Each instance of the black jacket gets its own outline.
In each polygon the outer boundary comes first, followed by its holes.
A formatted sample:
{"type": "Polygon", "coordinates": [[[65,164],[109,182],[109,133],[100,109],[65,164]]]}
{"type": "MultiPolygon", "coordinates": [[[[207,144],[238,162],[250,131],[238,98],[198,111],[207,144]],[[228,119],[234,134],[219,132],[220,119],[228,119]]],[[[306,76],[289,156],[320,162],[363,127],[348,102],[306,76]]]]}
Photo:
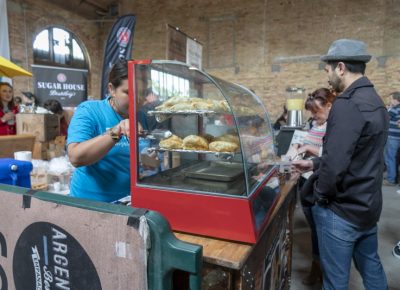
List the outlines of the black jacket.
{"type": "Polygon", "coordinates": [[[379,219],[382,207],[382,177],[384,165],[383,153],[387,137],[389,122],[388,114],[384,104],[376,92],[372,84],[365,76],[354,82],[340,95],[336,99],[329,114],[326,133],[324,139],[322,156],[313,160],[318,178],[314,185],[314,196],[317,200],[321,198],[328,199],[328,207],[338,215],[350,222],[364,229],[374,226],[379,219]]]}

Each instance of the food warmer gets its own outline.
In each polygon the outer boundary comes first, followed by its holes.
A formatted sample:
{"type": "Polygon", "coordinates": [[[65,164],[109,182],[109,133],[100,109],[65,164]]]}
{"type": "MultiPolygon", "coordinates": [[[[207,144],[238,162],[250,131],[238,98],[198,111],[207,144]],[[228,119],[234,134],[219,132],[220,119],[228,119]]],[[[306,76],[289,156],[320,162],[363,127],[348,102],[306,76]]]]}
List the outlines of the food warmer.
{"type": "Polygon", "coordinates": [[[259,98],[247,88],[209,75],[203,71],[180,62],[168,61],[142,60],[129,62],[129,84],[130,112],[131,192],[132,206],[156,210],[166,217],[175,231],[250,243],[255,243],[262,232],[277,201],[280,190],[273,135],[267,111],[259,98]]]}

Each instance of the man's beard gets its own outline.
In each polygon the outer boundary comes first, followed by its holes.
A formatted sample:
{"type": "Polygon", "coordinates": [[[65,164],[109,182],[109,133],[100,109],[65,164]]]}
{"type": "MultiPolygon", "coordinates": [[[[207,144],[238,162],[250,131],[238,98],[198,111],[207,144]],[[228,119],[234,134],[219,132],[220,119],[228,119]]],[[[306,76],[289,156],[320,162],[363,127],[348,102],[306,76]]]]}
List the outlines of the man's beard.
{"type": "Polygon", "coordinates": [[[332,89],[338,93],[341,93],[343,89],[342,81],[335,72],[332,77],[329,81],[330,86],[331,84],[332,89]]]}

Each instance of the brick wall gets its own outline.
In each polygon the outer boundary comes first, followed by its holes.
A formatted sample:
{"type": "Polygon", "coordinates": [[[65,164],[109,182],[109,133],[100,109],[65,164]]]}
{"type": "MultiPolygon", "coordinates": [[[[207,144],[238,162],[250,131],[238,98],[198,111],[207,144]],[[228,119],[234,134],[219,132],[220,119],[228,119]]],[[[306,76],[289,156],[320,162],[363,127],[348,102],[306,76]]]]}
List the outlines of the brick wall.
{"type": "MultiPolygon", "coordinates": [[[[134,45],[133,57],[137,59],[145,58],[164,59],[166,46],[166,23],[177,26],[183,31],[203,43],[203,67],[209,73],[234,82],[242,84],[254,90],[263,100],[273,119],[278,115],[285,101],[285,87],[290,86],[305,87],[308,93],[319,87],[327,85],[327,79],[318,56],[324,54],[333,40],[344,37],[361,39],[367,43],[373,58],[367,67],[367,75],[375,84],[379,94],[386,96],[389,92],[400,89],[400,33],[399,26],[400,0],[332,0],[215,0],[193,1],[182,0],[168,1],[163,0],[133,1],[121,0],[137,17],[134,45]]],[[[100,73],[104,43],[111,23],[91,23],[73,13],[52,5],[51,1],[39,0],[25,0],[23,7],[18,0],[10,0],[8,4],[11,53],[12,59],[27,69],[32,62],[32,44],[34,35],[48,25],[58,25],[73,31],[86,47],[90,61],[89,94],[97,97],[100,93],[100,73]]],[[[17,89],[31,88],[31,81],[26,78],[19,78],[14,82],[17,89]]]]}
{"type": "Polygon", "coordinates": [[[367,75],[374,83],[379,94],[385,96],[391,91],[400,90],[400,35],[399,24],[400,0],[357,0],[353,1],[341,0],[332,1],[322,0],[253,0],[241,1],[237,0],[175,1],[151,1],[135,1],[134,12],[137,16],[133,57],[138,58],[165,58],[166,23],[179,27],[183,31],[203,43],[203,67],[209,73],[251,88],[262,98],[272,118],[278,116],[285,101],[285,87],[290,86],[298,86],[306,88],[307,93],[321,86],[327,86],[327,78],[319,60],[319,55],[324,54],[333,40],[340,38],[356,38],[366,42],[373,57],[372,61],[367,66],[367,75]]]}
{"type": "MultiPolygon", "coordinates": [[[[104,40],[107,36],[110,24],[104,23],[91,22],[81,16],[52,4],[51,1],[37,0],[30,0],[20,1],[12,0],[7,2],[11,58],[15,63],[28,70],[31,71],[30,65],[33,64],[33,42],[36,35],[44,29],[50,26],[57,26],[73,32],[76,38],[79,39],[88,58],[89,67],[88,84],[88,94],[98,98],[100,94],[101,70],[103,54],[104,40]]],[[[13,80],[15,95],[20,95],[21,91],[33,91],[32,82],[32,78],[22,77],[18,77],[13,80]]]]}

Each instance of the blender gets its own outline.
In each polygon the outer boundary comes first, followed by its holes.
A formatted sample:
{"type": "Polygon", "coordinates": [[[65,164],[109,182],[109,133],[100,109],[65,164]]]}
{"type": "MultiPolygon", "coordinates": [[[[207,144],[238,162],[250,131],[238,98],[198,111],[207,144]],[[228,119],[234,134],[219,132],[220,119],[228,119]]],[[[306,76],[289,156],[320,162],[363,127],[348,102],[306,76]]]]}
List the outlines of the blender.
{"type": "Polygon", "coordinates": [[[286,105],[288,110],[287,125],[289,127],[296,127],[301,128],[303,125],[303,120],[304,94],[305,90],[304,88],[294,87],[289,87],[286,89],[287,95],[286,105]]]}

